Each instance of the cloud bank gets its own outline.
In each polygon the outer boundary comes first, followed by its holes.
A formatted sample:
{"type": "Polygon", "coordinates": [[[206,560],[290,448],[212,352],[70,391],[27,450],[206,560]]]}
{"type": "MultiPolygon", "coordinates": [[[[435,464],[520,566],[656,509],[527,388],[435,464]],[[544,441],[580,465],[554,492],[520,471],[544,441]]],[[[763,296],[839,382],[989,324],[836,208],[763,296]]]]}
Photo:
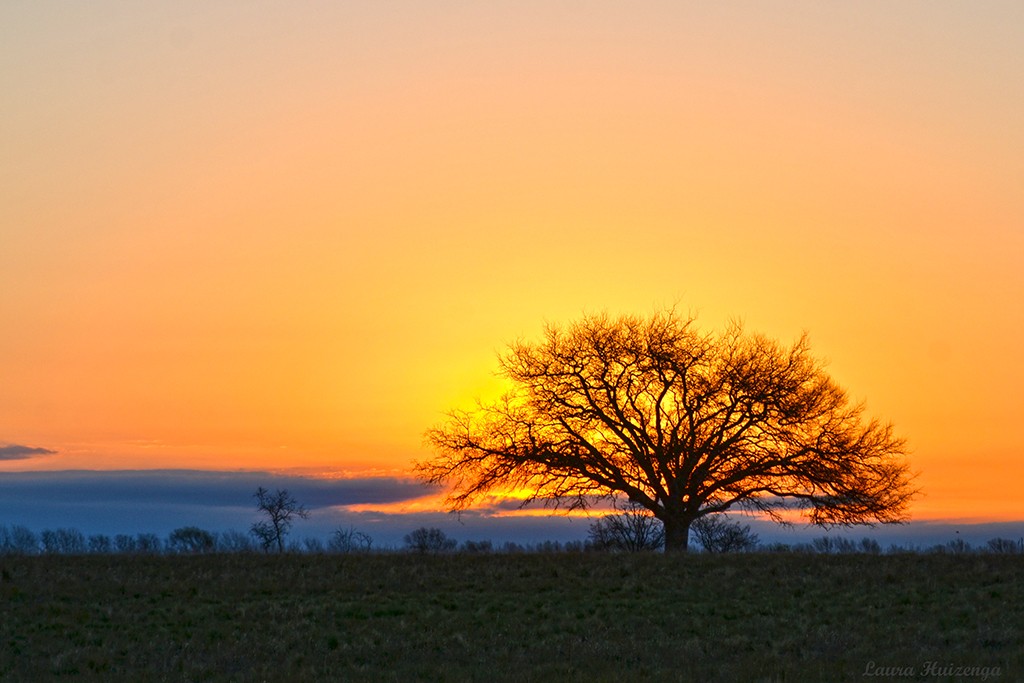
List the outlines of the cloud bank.
{"type": "Polygon", "coordinates": [[[392,477],[371,477],[348,479],[324,479],[308,477],[275,475],[263,472],[232,472],[185,470],[126,470],[122,471],[88,471],[14,472],[0,474],[0,498],[6,502],[30,505],[53,503],[75,503],[81,505],[192,505],[202,507],[253,507],[253,493],[259,485],[271,489],[285,488],[298,500],[311,509],[364,504],[385,504],[411,500],[430,494],[431,490],[415,480],[392,477]]]}
{"type": "Polygon", "coordinates": [[[16,460],[27,459],[38,456],[51,455],[57,453],[55,451],[39,447],[32,447],[16,444],[9,444],[0,447],[0,461],[5,460],[16,460]]]}

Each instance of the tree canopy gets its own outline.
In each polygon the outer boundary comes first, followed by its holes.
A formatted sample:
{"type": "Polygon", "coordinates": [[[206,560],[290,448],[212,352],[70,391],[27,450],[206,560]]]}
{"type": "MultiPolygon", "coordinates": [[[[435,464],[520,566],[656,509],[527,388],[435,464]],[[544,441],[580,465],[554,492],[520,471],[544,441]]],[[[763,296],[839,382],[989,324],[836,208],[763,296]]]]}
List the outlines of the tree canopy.
{"type": "Polygon", "coordinates": [[[759,512],[785,524],[785,510],[800,510],[810,522],[823,526],[903,521],[912,494],[903,443],[889,424],[865,417],[863,404],[853,403],[811,353],[806,334],[788,347],[733,322],[719,335],[699,331],[694,319],[668,310],[647,317],[592,315],[566,327],[548,325],[540,342],[514,342],[500,358],[500,369],[513,388],[498,400],[471,411],[452,411],[445,422],[425,433],[435,457],[416,465],[423,480],[451,485],[447,502],[452,510],[467,509],[485,495],[512,490],[529,492],[524,504],[537,501],[558,507],[581,508],[618,494],[647,509],[664,524],[666,551],[686,550],[691,522],[703,516],[736,508],[759,512]]]}

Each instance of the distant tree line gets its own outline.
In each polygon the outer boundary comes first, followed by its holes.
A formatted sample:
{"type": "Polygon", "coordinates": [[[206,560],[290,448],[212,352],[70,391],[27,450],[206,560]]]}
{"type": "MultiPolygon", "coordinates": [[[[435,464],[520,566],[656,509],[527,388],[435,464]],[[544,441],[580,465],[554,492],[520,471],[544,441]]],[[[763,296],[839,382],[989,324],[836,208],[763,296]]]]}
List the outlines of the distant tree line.
{"type": "MultiPolygon", "coordinates": [[[[47,529],[38,534],[22,525],[0,526],[0,555],[60,554],[65,555],[106,554],[140,554],[191,555],[217,553],[277,552],[346,554],[372,552],[374,539],[353,527],[335,529],[325,544],[321,539],[308,537],[299,542],[286,540],[295,518],[306,519],[310,513],[287,490],[279,489],[273,493],[261,486],[255,491],[256,508],[263,518],[254,523],[247,534],[232,530],[217,533],[194,526],[177,527],[165,539],[151,533],[86,536],[74,528],[47,529]]],[[[630,502],[621,505],[614,500],[615,513],[598,518],[590,525],[586,541],[559,542],[549,541],[525,545],[509,542],[496,548],[490,540],[466,540],[461,545],[439,528],[420,527],[403,536],[404,550],[416,554],[519,552],[651,552],[664,550],[666,537],[663,522],[642,505],[630,502]]],[[[790,545],[779,543],[761,545],[758,537],[749,527],[719,514],[703,516],[693,521],[689,531],[705,553],[770,552],[800,552],[820,554],[866,553],[878,554],[883,551],[877,541],[866,537],[857,542],[845,538],[824,536],[806,544],[790,545]]],[[[960,554],[974,552],[1024,555],[1024,539],[995,538],[975,549],[958,537],[955,541],[927,548],[927,552],[960,554]]],[[[893,546],[887,552],[921,552],[920,548],[893,546]]]]}
{"type": "MultiPolygon", "coordinates": [[[[66,555],[101,554],[184,555],[218,553],[253,553],[267,551],[257,539],[236,530],[219,532],[206,530],[195,526],[177,528],[165,537],[150,533],[106,535],[102,534],[86,535],[74,528],[47,529],[37,533],[22,525],[0,525],[0,554],[11,555],[61,554],[66,555]]],[[[366,552],[372,550],[373,542],[369,535],[352,529],[337,529],[325,543],[316,538],[306,538],[301,541],[293,541],[283,546],[285,552],[324,552],[337,553],[366,552]]]]}
{"type": "MultiPolygon", "coordinates": [[[[606,517],[593,523],[586,541],[541,541],[534,543],[507,542],[496,545],[489,540],[467,540],[460,542],[436,528],[421,527],[405,535],[401,549],[376,547],[371,536],[352,527],[335,529],[325,541],[311,536],[284,544],[285,553],[346,554],[399,551],[420,554],[639,552],[658,552],[657,531],[645,530],[638,536],[630,536],[624,521],[606,517]]],[[[108,535],[104,534],[86,535],[74,528],[45,529],[37,533],[22,525],[0,525],[0,555],[74,555],[97,554],[182,555],[267,552],[256,538],[236,530],[217,532],[190,526],[175,529],[165,537],[150,533],[108,535]]],[[[943,554],[1024,554],[1024,539],[994,538],[975,546],[961,539],[928,546],[891,545],[884,549],[876,540],[823,536],[806,543],[793,544],[777,543],[760,544],[747,525],[723,521],[708,529],[694,531],[694,539],[705,553],[752,552],[826,554],[871,554],[920,553],[943,554]]]]}

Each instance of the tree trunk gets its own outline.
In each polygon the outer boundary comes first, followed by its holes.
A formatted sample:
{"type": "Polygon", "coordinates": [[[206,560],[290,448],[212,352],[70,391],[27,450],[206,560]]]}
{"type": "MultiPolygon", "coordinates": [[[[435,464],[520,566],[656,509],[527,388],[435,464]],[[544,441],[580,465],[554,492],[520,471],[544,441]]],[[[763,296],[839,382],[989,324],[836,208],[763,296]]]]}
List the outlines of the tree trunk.
{"type": "Polygon", "coordinates": [[[686,553],[688,549],[688,544],[690,525],[693,519],[685,518],[667,518],[662,520],[664,527],[665,543],[664,549],[666,553],[686,553]]]}
{"type": "Polygon", "coordinates": [[[278,553],[284,553],[284,545],[283,541],[284,535],[279,523],[278,523],[277,519],[273,520],[273,524],[276,542],[278,549],[278,553]]]}

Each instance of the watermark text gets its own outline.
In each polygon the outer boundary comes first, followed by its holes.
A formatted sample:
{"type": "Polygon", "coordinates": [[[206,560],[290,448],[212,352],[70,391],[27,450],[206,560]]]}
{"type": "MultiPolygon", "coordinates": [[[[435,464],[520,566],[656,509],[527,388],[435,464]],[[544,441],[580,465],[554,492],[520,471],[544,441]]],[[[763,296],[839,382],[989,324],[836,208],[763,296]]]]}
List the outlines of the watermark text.
{"type": "Polygon", "coordinates": [[[956,677],[961,678],[975,678],[985,682],[991,678],[999,678],[1002,674],[1001,668],[997,666],[966,666],[936,661],[926,661],[918,665],[880,665],[873,661],[868,661],[862,676],[867,677],[902,678],[915,678],[919,679],[956,677]]]}

